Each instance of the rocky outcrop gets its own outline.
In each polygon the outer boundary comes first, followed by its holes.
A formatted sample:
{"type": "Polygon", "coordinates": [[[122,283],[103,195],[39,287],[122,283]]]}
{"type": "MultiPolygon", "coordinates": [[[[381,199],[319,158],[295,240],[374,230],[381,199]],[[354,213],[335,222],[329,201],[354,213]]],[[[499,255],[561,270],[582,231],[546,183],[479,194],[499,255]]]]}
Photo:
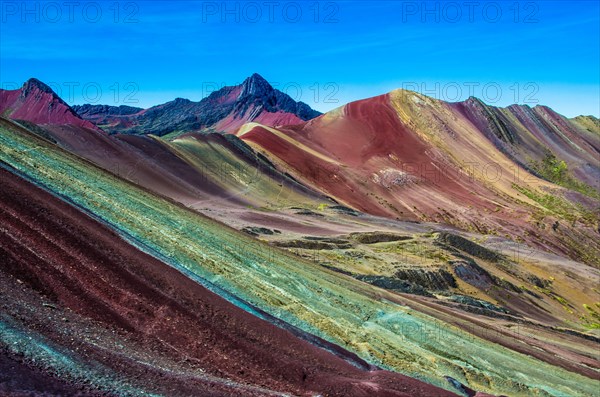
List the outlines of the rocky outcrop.
{"type": "Polygon", "coordinates": [[[245,227],[240,230],[245,233],[257,237],[255,236],[264,235],[268,235],[281,234],[281,231],[276,229],[271,229],[262,227],[248,226],[250,227],[245,227]]]}
{"type": "Polygon", "coordinates": [[[437,240],[441,243],[457,249],[466,253],[485,260],[496,262],[503,258],[501,255],[467,239],[458,235],[445,232],[439,234],[437,240]]]}
{"type": "Polygon", "coordinates": [[[476,308],[484,309],[484,311],[490,311],[508,314],[510,312],[502,307],[493,304],[489,302],[467,296],[463,295],[451,295],[448,299],[449,301],[476,308]]]}
{"type": "Polygon", "coordinates": [[[381,288],[398,292],[413,294],[431,297],[435,296],[420,285],[406,280],[399,279],[395,277],[391,277],[370,275],[356,275],[355,278],[362,281],[381,288]]]}
{"type": "Polygon", "coordinates": [[[365,233],[354,233],[350,234],[351,238],[356,241],[363,244],[373,244],[383,242],[389,242],[409,240],[412,238],[411,236],[380,232],[367,232],[365,233]]]}
{"type": "Polygon", "coordinates": [[[278,241],[272,243],[276,246],[284,248],[296,248],[312,250],[323,250],[346,249],[351,248],[352,244],[346,241],[341,242],[337,242],[330,240],[323,240],[301,239],[296,240],[278,241]]]}
{"type": "Polygon", "coordinates": [[[481,290],[485,290],[491,287],[494,283],[493,277],[487,271],[482,268],[474,261],[468,258],[457,260],[453,260],[449,262],[452,266],[453,270],[457,277],[458,277],[467,283],[481,290]]]}
{"type": "Polygon", "coordinates": [[[345,206],[337,205],[333,205],[335,206],[330,206],[329,209],[333,210],[345,215],[355,216],[359,216],[359,212],[351,208],[345,206]]]}
{"type": "Polygon", "coordinates": [[[404,269],[400,269],[395,273],[395,278],[408,281],[412,283],[423,287],[431,291],[439,291],[446,290],[450,288],[456,288],[457,286],[454,276],[449,272],[443,269],[429,270],[418,268],[408,268],[404,269]]]}

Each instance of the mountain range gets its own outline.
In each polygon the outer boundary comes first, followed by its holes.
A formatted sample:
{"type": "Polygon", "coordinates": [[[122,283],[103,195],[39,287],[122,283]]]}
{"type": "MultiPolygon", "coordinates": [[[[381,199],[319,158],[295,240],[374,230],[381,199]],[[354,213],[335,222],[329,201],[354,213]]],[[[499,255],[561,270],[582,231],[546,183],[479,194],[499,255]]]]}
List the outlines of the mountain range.
{"type": "Polygon", "coordinates": [[[600,306],[599,181],[600,121],[591,115],[569,119],[544,106],[492,107],[473,97],[453,104],[403,89],[353,102],[322,115],[275,89],[256,73],[237,86],[226,87],[197,102],[179,99],[147,109],[98,105],[69,106],[44,83],[31,78],[18,90],[0,90],[0,165],[3,180],[0,285],[9,297],[3,304],[1,363],[25,392],[38,392],[44,384],[56,394],[130,393],[233,395],[430,396],[589,396],[597,389],[600,306]]]}
{"type": "Polygon", "coordinates": [[[261,75],[253,74],[240,85],[225,87],[212,93],[200,101],[196,102],[181,98],[146,109],[124,106],[88,105],[74,106],[73,110],[83,118],[93,122],[108,132],[114,132],[134,134],[152,134],[160,136],[171,133],[204,131],[231,132],[247,122],[253,121],[273,125],[286,125],[299,123],[321,115],[303,102],[296,102],[290,96],[273,88],[261,75]]]}

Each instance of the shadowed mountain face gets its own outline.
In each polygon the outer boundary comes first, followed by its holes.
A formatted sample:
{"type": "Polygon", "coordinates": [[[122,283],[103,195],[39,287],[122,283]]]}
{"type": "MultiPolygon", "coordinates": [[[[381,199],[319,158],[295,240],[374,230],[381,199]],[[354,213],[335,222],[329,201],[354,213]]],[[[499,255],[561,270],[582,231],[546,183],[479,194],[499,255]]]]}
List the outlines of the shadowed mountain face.
{"type": "Polygon", "coordinates": [[[131,134],[152,134],[160,136],[172,133],[208,130],[219,132],[232,132],[247,122],[256,121],[270,126],[296,124],[316,117],[321,114],[304,103],[295,101],[289,96],[274,88],[257,73],[245,80],[241,85],[224,87],[198,102],[180,98],[164,104],[145,109],[124,106],[114,107],[103,105],[93,105],[73,106],[74,110],[83,118],[93,122],[107,131],[131,134]]]}

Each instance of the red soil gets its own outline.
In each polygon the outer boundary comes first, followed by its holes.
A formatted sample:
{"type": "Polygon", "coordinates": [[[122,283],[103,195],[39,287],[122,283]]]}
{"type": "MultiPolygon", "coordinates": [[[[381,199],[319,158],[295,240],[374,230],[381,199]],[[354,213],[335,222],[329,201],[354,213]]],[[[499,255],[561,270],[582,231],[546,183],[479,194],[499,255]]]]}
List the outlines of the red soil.
{"type": "Polygon", "coordinates": [[[9,113],[10,118],[17,120],[24,120],[39,124],[65,125],[67,124],[96,130],[100,130],[94,124],[89,121],[81,119],[65,102],[52,93],[44,91],[31,84],[26,83],[23,89],[13,90],[0,90],[0,116],[9,113]],[[30,88],[25,91],[28,84],[30,88]]]}
{"type": "Polygon", "coordinates": [[[452,195],[454,200],[465,205],[474,204],[485,208],[488,204],[470,191],[483,191],[470,180],[441,176],[439,171],[452,167],[436,149],[422,140],[406,125],[401,122],[391,105],[388,94],[373,98],[354,102],[345,106],[339,116],[325,115],[298,126],[282,128],[278,130],[340,164],[330,163],[311,154],[274,135],[268,130],[258,127],[243,135],[242,140],[256,143],[275,156],[281,159],[297,172],[298,177],[344,203],[362,211],[376,215],[400,217],[404,219],[417,220],[418,215],[409,204],[418,203],[420,211],[433,212],[441,205],[433,193],[440,192],[452,195]],[[373,181],[374,175],[386,169],[392,169],[408,175],[413,181],[400,186],[384,186],[373,181]]]}

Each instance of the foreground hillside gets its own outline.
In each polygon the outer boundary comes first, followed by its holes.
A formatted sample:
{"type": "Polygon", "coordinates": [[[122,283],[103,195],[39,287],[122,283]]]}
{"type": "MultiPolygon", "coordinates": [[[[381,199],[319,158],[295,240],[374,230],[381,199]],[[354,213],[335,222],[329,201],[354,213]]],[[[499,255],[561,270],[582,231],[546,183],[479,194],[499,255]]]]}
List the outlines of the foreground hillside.
{"type": "MultiPolygon", "coordinates": [[[[572,352],[565,357],[566,362],[552,364],[545,359],[521,353],[451,325],[444,325],[422,309],[411,309],[410,299],[387,293],[349,277],[335,273],[266,245],[110,175],[88,163],[82,161],[18,126],[3,119],[0,131],[1,161],[8,167],[93,216],[136,246],[185,273],[192,279],[253,314],[287,329],[299,329],[322,338],[354,353],[373,364],[409,375],[447,389],[455,390],[446,377],[452,377],[474,389],[497,394],[520,395],[588,395],[595,390],[595,381],[588,375],[575,374],[573,365],[581,360],[595,363],[572,352]],[[443,337],[423,338],[424,333],[431,335],[443,329],[443,337]]],[[[116,327],[127,330],[131,326],[117,322],[116,327]]],[[[131,314],[143,309],[138,306],[131,314]]],[[[48,365],[63,365],[51,361],[48,365]]]]}
{"type": "Polygon", "coordinates": [[[0,273],[0,285],[3,294],[10,294],[10,299],[2,299],[1,340],[3,373],[12,378],[0,387],[0,392],[53,393],[60,395],[111,393],[122,396],[155,393],[170,395],[253,396],[275,396],[282,392],[304,395],[314,394],[367,396],[372,388],[377,388],[381,396],[453,395],[442,390],[398,374],[374,369],[355,355],[319,340],[331,353],[307,341],[309,336],[297,330],[285,330],[240,309],[164,263],[140,251],[104,225],[76,208],[4,169],[0,169],[3,187],[0,193],[3,228],[0,237],[3,262],[0,273]]]}

